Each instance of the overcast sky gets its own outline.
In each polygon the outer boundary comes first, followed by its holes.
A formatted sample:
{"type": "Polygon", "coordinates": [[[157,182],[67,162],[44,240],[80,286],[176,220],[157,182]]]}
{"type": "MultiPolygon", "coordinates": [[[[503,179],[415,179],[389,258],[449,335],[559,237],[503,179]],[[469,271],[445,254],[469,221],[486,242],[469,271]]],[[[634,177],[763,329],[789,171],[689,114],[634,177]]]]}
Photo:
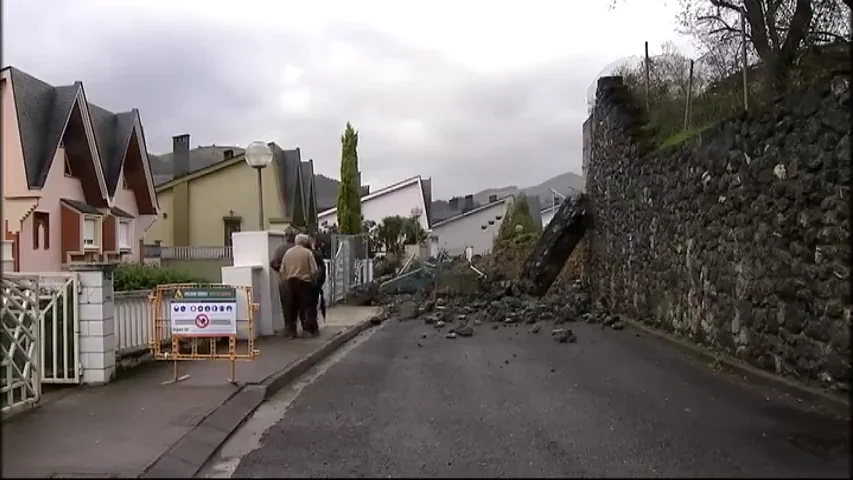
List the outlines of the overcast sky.
{"type": "Polygon", "coordinates": [[[667,40],[679,41],[674,31],[673,7],[660,0],[628,0],[612,11],[608,1],[531,0],[502,2],[473,0],[415,2],[411,1],[113,0],[7,0],[3,2],[3,61],[55,85],[83,81],[89,101],[115,111],[140,108],[150,152],[169,152],[173,134],[191,133],[192,145],[227,144],[244,146],[254,140],[271,140],[286,148],[301,146],[304,158],[314,158],[317,172],[338,178],[341,134],[348,120],[360,131],[359,158],[364,180],[375,189],[414,175],[431,176],[436,199],[506,185],[530,186],[567,171],[580,172],[581,154],[580,135],[589,87],[605,67],[624,56],[642,54],[644,41],[649,40],[653,53],[667,40]]]}

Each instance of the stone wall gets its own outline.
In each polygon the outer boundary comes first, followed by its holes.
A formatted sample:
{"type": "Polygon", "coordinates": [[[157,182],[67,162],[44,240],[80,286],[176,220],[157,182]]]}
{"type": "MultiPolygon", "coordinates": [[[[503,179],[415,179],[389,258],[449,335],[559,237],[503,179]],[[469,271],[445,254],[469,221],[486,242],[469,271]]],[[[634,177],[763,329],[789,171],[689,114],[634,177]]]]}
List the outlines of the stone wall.
{"type": "Polygon", "coordinates": [[[643,132],[641,113],[619,77],[600,78],[592,118],[594,129],[587,182],[592,220],[585,268],[593,303],[604,310],[625,315],[731,355],[772,372],[843,389],[849,388],[850,326],[850,146],[849,79],[838,77],[779,101],[768,111],[746,114],[711,128],[684,144],[659,151],[647,142],[648,132],[643,132]]]}

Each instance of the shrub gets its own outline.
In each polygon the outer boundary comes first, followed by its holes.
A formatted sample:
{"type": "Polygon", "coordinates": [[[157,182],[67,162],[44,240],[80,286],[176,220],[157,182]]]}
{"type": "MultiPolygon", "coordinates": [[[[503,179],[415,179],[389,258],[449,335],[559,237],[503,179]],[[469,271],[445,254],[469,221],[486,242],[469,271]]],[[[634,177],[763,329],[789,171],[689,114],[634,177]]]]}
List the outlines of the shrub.
{"type": "Polygon", "coordinates": [[[134,264],[121,264],[114,270],[114,291],[148,290],[154,289],[157,285],[179,283],[211,283],[202,278],[185,271],[155,266],[134,264]]]}

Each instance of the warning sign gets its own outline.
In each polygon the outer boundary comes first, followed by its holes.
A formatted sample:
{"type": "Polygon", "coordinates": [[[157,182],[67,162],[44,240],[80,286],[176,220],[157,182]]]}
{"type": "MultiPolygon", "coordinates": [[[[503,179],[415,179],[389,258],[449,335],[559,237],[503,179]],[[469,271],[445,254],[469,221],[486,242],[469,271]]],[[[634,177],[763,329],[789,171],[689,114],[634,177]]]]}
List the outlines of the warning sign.
{"type": "Polygon", "coordinates": [[[210,323],[210,320],[208,316],[204,314],[200,314],[196,316],[195,320],[195,324],[199,329],[203,329],[207,327],[210,323]]]}
{"type": "Polygon", "coordinates": [[[171,330],[174,335],[181,336],[214,337],[237,335],[237,307],[236,290],[232,287],[212,286],[206,288],[198,287],[175,290],[174,294],[169,307],[171,330]]]}

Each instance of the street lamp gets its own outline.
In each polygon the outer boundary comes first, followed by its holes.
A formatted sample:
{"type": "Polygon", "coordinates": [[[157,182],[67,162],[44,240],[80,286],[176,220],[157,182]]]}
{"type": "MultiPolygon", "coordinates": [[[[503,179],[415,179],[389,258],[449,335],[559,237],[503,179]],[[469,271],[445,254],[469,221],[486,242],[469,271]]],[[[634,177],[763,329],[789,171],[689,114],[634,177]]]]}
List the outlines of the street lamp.
{"type": "Polygon", "coordinates": [[[263,195],[262,170],[272,162],[273,158],[273,153],[270,147],[264,142],[258,141],[254,141],[246,147],[245,156],[245,161],[251,167],[256,169],[258,182],[259,208],[259,228],[261,231],[265,230],[263,195]]]}

